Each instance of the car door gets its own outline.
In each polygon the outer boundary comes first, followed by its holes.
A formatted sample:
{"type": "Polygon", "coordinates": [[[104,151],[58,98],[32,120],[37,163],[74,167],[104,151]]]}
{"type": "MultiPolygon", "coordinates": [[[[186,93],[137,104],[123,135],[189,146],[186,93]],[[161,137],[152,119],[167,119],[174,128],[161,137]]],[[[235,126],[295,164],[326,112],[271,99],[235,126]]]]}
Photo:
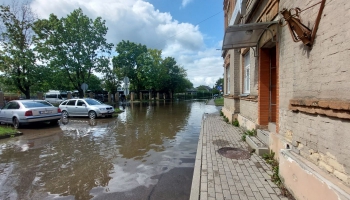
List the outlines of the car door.
{"type": "Polygon", "coordinates": [[[0,121],[2,122],[6,122],[6,123],[8,122],[7,115],[8,111],[8,107],[13,103],[11,102],[7,103],[0,111],[0,121]]]}
{"type": "Polygon", "coordinates": [[[71,116],[75,116],[76,114],[75,106],[76,102],[76,100],[74,99],[70,100],[69,100],[66,105],[66,109],[69,115],[71,116]]]}
{"type": "Polygon", "coordinates": [[[77,100],[76,107],[76,109],[77,115],[82,116],[86,116],[88,115],[88,111],[86,102],[83,100],[77,100]]]}
{"type": "Polygon", "coordinates": [[[4,122],[8,123],[12,123],[12,119],[14,115],[14,112],[19,110],[20,107],[18,103],[16,102],[9,102],[1,111],[1,118],[5,119],[4,120],[4,122]]]}

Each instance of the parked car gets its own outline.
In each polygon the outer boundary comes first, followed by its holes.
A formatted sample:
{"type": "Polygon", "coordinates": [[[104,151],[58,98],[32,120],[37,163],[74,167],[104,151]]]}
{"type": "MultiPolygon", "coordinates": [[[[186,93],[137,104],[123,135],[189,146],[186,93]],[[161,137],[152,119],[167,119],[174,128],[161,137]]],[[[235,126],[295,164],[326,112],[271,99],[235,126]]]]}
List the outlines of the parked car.
{"type": "Polygon", "coordinates": [[[91,119],[98,117],[104,116],[105,117],[111,117],[114,112],[114,108],[112,106],[105,104],[102,103],[97,100],[89,98],[85,98],[83,99],[79,98],[77,99],[73,99],[67,100],[63,102],[59,105],[59,107],[62,111],[62,115],[64,119],[65,118],[72,116],[78,116],[80,117],[87,116],[91,119]]]}
{"type": "Polygon", "coordinates": [[[62,102],[65,99],[63,98],[62,97],[60,91],[50,90],[49,92],[45,94],[45,100],[49,102],[50,103],[54,104],[58,104],[62,102]]]}
{"type": "Polygon", "coordinates": [[[61,117],[61,110],[48,102],[43,100],[12,100],[5,105],[0,111],[0,122],[2,123],[13,124],[14,128],[18,128],[22,125],[31,123],[36,122],[48,122],[56,124],[61,117]]]}

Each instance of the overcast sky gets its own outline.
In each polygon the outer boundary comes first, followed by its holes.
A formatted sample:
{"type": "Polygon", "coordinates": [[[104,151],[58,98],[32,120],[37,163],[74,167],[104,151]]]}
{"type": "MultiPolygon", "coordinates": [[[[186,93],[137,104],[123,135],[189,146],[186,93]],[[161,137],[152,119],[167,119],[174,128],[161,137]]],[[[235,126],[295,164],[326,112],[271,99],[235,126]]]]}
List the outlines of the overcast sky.
{"type": "Polygon", "coordinates": [[[127,40],[145,45],[149,48],[154,48],[162,50],[164,57],[169,56],[174,57],[179,65],[184,67],[187,71],[188,77],[195,87],[202,85],[206,85],[211,87],[215,84],[216,80],[223,76],[223,61],[221,57],[221,48],[223,36],[223,1],[217,0],[32,0],[31,5],[35,13],[39,14],[39,18],[48,18],[52,12],[59,17],[65,17],[75,9],[80,7],[86,15],[93,19],[100,16],[105,20],[108,27],[107,40],[115,45],[122,40],[127,40]]]}

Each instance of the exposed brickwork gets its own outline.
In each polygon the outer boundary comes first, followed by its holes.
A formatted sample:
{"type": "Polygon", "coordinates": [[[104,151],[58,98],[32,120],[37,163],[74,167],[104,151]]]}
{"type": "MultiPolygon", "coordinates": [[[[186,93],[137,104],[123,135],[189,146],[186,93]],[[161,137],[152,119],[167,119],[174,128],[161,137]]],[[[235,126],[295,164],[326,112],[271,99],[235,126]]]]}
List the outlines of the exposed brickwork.
{"type": "Polygon", "coordinates": [[[257,113],[258,111],[258,103],[254,101],[241,100],[240,103],[240,114],[252,121],[252,122],[257,123],[258,121],[257,113]]]}
{"type": "Polygon", "coordinates": [[[269,100],[270,102],[269,95],[270,74],[270,49],[260,49],[259,54],[259,63],[260,67],[259,68],[259,108],[258,112],[259,118],[259,125],[268,125],[269,119],[269,100]]]}
{"type": "MultiPolygon", "coordinates": [[[[348,61],[350,54],[349,47],[350,29],[350,1],[346,0],[327,0],[316,36],[315,42],[311,50],[300,43],[293,42],[288,28],[284,27],[280,28],[280,55],[279,60],[280,72],[279,70],[280,82],[279,87],[280,97],[279,126],[281,135],[287,137],[287,133],[292,133],[292,140],[294,147],[300,151],[300,155],[311,161],[327,172],[332,174],[345,184],[350,186],[350,161],[349,157],[350,149],[350,134],[347,133],[350,128],[350,120],[342,120],[335,117],[348,118],[348,116],[338,115],[341,109],[348,109],[350,100],[350,73],[348,61]],[[290,109],[290,103],[297,107],[297,110],[304,111],[297,113],[293,113],[290,109]],[[324,100],[332,99],[337,101],[317,101],[317,105],[314,105],[313,99],[324,100]],[[300,104],[301,103],[290,101],[293,99],[300,99],[304,102],[300,104]],[[302,112],[311,112],[315,114],[302,113],[302,112]]],[[[298,7],[303,9],[320,1],[318,0],[297,0],[293,1],[287,0],[280,0],[280,9],[298,7]]],[[[301,17],[304,24],[312,28],[314,24],[319,7],[318,5],[302,13],[301,17]]]]}

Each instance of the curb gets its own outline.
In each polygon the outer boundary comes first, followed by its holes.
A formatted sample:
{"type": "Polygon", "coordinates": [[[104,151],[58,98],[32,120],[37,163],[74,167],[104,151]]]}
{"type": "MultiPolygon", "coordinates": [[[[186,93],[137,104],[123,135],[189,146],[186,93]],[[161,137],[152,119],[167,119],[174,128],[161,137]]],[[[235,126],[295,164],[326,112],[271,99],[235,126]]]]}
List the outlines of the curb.
{"type": "Polygon", "coordinates": [[[203,113],[201,125],[201,129],[198,143],[194,169],[192,183],[190,196],[190,200],[198,200],[200,196],[200,192],[201,174],[202,156],[202,142],[204,123],[204,114],[203,113]]]}

